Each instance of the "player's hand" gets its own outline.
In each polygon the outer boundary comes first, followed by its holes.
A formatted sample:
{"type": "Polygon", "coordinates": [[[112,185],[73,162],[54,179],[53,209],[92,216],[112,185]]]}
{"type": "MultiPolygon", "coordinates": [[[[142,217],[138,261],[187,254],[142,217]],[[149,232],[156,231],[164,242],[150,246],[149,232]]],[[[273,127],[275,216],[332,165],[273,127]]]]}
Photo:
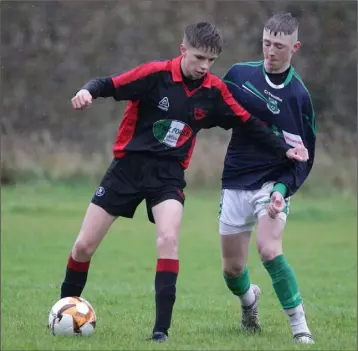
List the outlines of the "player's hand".
{"type": "Polygon", "coordinates": [[[267,207],[269,216],[272,218],[276,218],[276,217],[279,213],[283,211],[286,205],[285,200],[281,193],[276,191],[272,193],[270,200],[270,202],[267,207]]]}
{"type": "Polygon", "coordinates": [[[296,147],[289,149],[286,153],[287,158],[303,162],[306,162],[309,158],[308,150],[303,146],[300,146],[296,147]]]}
{"type": "Polygon", "coordinates": [[[92,102],[92,96],[88,90],[83,89],[79,91],[78,91],[76,95],[71,99],[73,109],[83,109],[89,106],[92,102]]]}

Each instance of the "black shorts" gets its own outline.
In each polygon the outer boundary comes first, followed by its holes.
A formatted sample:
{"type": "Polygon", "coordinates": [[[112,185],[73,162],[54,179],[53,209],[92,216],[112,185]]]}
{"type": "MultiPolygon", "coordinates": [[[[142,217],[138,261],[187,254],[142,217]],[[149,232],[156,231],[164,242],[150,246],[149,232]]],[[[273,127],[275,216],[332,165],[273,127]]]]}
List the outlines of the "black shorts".
{"type": "Polygon", "coordinates": [[[127,154],[122,158],[113,160],[102,180],[93,197],[91,202],[101,207],[107,212],[116,217],[134,218],[133,217],[138,206],[145,198],[147,209],[148,218],[153,224],[154,222],[152,211],[152,207],[166,200],[171,199],[177,200],[184,205],[185,197],[183,191],[186,185],[184,178],[184,170],[179,161],[160,158],[143,154],[127,154]]]}

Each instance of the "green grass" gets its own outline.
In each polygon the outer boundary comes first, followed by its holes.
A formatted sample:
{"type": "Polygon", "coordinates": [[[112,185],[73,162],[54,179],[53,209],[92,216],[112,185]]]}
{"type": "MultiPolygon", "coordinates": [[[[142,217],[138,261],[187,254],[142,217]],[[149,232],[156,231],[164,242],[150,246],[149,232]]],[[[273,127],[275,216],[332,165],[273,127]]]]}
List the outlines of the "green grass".
{"type": "Polygon", "coordinates": [[[224,285],[221,270],[217,218],[219,191],[188,191],[180,242],[180,255],[181,263],[177,291],[177,298],[169,343],[160,345],[144,342],[151,331],[154,312],[153,280],[156,261],[154,228],[146,219],[145,206],[140,207],[134,220],[118,219],[92,261],[88,284],[83,295],[95,308],[98,320],[96,333],[89,338],[52,337],[45,327],[49,310],[58,297],[68,255],[81,223],[83,215],[94,186],[38,185],[2,189],[2,233],[1,350],[8,350],[215,350],[285,350],[300,349],[323,350],[356,350],[356,301],[357,297],[356,270],[356,209],[354,199],[346,197],[294,198],[284,240],[285,255],[295,270],[301,288],[310,327],[315,336],[316,346],[298,346],[292,344],[289,326],[274,294],[270,280],[259,260],[254,243],[251,248],[249,267],[252,280],[260,285],[262,292],[260,313],[263,330],[262,335],[250,336],[238,332],[240,312],[237,302],[224,285]]]}

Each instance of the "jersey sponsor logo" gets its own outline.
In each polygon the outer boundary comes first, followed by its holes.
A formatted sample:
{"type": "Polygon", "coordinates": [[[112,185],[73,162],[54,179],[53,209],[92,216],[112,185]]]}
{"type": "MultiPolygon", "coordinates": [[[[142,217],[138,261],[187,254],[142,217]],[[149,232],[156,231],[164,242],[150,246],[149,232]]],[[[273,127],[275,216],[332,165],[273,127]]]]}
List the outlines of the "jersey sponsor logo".
{"type": "Polygon", "coordinates": [[[280,102],[282,102],[282,99],[277,96],[276,96],[267,90],[265,88],[264,92],[267,96],[268,95],[273,98],[279,101],[280,102]]]}
{"type": "Polygon", "coordinates": [[[181,121],[175,120],[159,120],[153,124],[153,133],[155,137],[159,142],[171,147],[179,147],[186,143],[192,136],[193,132],[191,128],[185,123],[181,121]]]}
{"type": "Polygon", "coordinates": [[[167,97],[162,98],[159,102],[158,107],[159,108],[164,111],[168,111],[169,107],[169,101],[167,97]]]}
{"type": "Polygon", "coordinates": [[[194,116],[195,120],[200,120],[204,118],[207,112],[206,110],[199,108],[194,108],[194,116]]]}
{"type": "Polygon", "coordinates": [[[291,146],[294,147],[300,146],[304,146],[304,144],[300,135],[296,135],[285,131],[283,130],[282,132],[286,143],[291,146]]]}

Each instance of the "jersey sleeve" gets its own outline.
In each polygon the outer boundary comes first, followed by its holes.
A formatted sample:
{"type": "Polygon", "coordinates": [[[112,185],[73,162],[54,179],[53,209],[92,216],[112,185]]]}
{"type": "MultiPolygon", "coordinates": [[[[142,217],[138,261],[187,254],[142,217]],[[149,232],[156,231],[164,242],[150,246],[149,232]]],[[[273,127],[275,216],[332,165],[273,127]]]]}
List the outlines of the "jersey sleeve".
{"type": "MultiPolygon", "coordinates": [[[[274,134],[257,118],[253,116],[237,102],[236,96],[237,94],[235,90],[239,88],[234,85],[229,87],[222,81],[220,81],[219,88],[221,94],[217,106],[215,115],[217,116],[216,125],[225,129],[237,127],[244,129],[246,133],[250,135],[253,141],[273,150],[280,158],[286,158],[286,153],[290,147],[279,137],[274,134]]],[[[230,72],[229,73],[225,76],[228,76],[230,72]]]]}
{"type": "Polygon", "coordinates": [[[110,76],[110,77],[92,79],[81,88],[89,91],[94,99],[100,97],[113,97],[116,101],[126,100],[130,100],[134,101],[140,99],[148,93],[153,87],[156,81],[156,77],[155,73],[163,69],[163,63],[159,62],[153,62],[144,64],[122,74],[110,76]]]}
{"type": "Polygon", "coordinates": [[[302,185],[309,175],[312,169],[315,157],[316,133],[315,114],[311,98],[308,92],[303,99],[302,114],[301,118],[303,119],[303,135],[301,135],[302,140],[309,153],[309,159],[306,163],[298,162],[292,162],[292,166],[276,180],[276,184],[284,184],[286,187],[286,193],[282,195],[286,197],[293,195],[302,185]]]}

